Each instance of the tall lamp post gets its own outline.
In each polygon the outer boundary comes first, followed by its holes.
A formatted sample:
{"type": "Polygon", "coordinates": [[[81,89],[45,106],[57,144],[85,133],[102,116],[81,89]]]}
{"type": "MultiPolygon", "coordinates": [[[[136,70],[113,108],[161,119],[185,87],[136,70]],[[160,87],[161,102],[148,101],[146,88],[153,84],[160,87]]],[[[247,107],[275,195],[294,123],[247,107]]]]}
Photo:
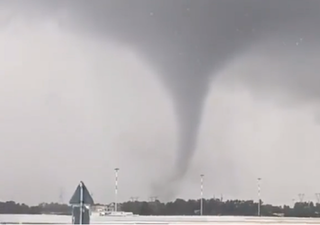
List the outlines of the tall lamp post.
{"type": "Polygon", "coordinates": [[[114,171],[115,169],[115,205],[114,209],[117,213],[118,195],[117,197],[118,193],[118,174],[119,168],[115,168],[114,171]]]}
{"type": "Polygon", "coordinates": [[[261,214],[261,178],[257,178],[257,183],[258,199],[258,212],[257,214],[260,218],[261,214]]]}
{"type": "Polygon", "coordinates": [[[200,202],[200,214],[202,217],[203,213],[203,180],[204,174],[201,174],[200,177],[200,193],[201,197],[200,202]]]}

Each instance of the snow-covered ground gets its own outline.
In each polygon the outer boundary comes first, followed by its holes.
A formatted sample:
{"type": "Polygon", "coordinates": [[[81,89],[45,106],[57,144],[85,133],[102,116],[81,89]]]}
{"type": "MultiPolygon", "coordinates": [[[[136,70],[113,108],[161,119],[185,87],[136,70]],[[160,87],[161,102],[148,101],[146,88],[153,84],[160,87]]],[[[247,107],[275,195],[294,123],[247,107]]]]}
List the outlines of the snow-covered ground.
{"type": "MultiPolygon", "coordinates": [[[[224,216],[148,216],[114,217],[105,217],[95,216],[91,218],[91,224],[140,224],[177,224],[181,225],[193,223],[194,224],[223,224],[227,225],[244,224],[249,224],[253,225],[258,224],[292,224],[290,225],[299,224],[320,224],[320,219],[312,218],[288,218],[248,217],[224,216]]],[[[71,216],[41,215],[10,215],[2,214],[0,217],[0,223],[44,223],[71,223],[71,216]]]]}

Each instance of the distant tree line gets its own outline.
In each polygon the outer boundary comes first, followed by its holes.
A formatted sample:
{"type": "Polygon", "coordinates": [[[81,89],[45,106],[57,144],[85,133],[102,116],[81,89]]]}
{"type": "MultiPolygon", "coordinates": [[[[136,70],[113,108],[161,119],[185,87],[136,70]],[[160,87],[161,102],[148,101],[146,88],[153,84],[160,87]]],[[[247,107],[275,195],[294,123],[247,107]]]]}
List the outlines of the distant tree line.
{"type": "MultiPolygon", "coordinates": [[[[146,215],[200,215],[200,200],[190,200],[176,199],[174,202],[162,203],[160,201],[146,202],[133,201],[123,203],[121,209],[125,211],[132,212],[135,214],[146,215]]],[[[203,202],[203,215],[217,215],[254,216],[258,216],[258,202],[239,200],[231,200],[223,201],[219,199],[205,199],[203,202]]],[[[320,204],[316,204],[312,202],[298,202],[292,207],[286,205],[282,206],[275,206],[261,202],[261,216],[273,216],[296,217],[320,217],[320,204]]]]}
{"type": "MultiPolygon", "coordinates": [[[[177,199],[173,202],[163,203],[157,200],[152,202],[140,201],[131,201],[120,204],[121,210],[141,215],[199,215],[200,211],[200,200],[189,200],[177,199]]],[[[258,210],[258,203],[253,201],[235,200],[231,200],[223,201],[219,199],[205,199],[203,202],[203,215],[220,215],[257,216],[258,210]]],[[[65,204],[51,203],[42,203],[37,206],[30,206],[23,204],[16,203],[12,201],[0,202],[0,214],[46,214],[71,215],[71,207],[65,204]]],[[[261,215],[266,216],[302,217],[320,217],[320,204],[316,204],[312,202],[299,202],[295,203],[294,207],[286,206],[275,206],[268,204],[263,204],[261,201],[261,215]]]]}
{"type": "Polygon", "coordinates": [[[6,202],[0,202],[0,214],[48,214],[67,215],[71,215],[71,208],[69,205],[56,203],[42,203],[36,206],[27,206],[29,205],[17,203],[13,201],[8,201],[6,202]]]}

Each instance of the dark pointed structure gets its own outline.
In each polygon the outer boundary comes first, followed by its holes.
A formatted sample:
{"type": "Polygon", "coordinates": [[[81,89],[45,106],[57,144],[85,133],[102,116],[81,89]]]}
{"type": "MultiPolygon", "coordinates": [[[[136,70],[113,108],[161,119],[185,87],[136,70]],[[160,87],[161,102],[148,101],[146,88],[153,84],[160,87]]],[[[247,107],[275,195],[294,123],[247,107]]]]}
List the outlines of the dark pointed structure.
{"type": "Polygon", "coordinates": [[[81,181],[79,185],[77,187],[72,197],[69,202],[69,204],[73,205],[77,205],[83,203],[81,204],[88,205],[93,205],[94,203],[93,199],[90,193],[84,183],[81,181]],[[83,193],[82,194],[83,198],[81,201],[81,188],[83,193]]]}
{"type": "Polygon", "coordinates": [[[94,204],[93,198],[85,185],[81,180],[80,183],[76,189],[72,197],[69,202],[73,207],[72,214],[72,223],[75,224],[89,224],[90,222],[90,213],[89,206],[94,204]]]}

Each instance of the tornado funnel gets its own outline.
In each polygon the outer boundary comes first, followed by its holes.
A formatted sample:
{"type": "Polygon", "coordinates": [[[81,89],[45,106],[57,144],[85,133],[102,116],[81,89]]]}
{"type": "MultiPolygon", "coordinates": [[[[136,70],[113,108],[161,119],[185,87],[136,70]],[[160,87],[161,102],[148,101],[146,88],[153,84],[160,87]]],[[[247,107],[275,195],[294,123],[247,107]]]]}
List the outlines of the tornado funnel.
{"type": "MultiPolygon", "coordinates": [[[[172,175],[169,180],[179,182],[186,174],[196,148],[197,135],[202,114],[203,105],[212,79],[223,66],[258,40],[272,34],[279,32],[302,20],[314,20],[313,16],[318,14],[319,3],[311,0],[302,1],[296,0],[201,0],[194,1],[188,0],[164,0],[160,1],[138,0],[131,4],[123,0],[115,1],[92,1],[89,8],[85,1],[80,1],[76,8],[81,11],[81,16],[86,32],[95,32],[106,37],[113,37],[132,46],[143,55],[146,60],[157,69],[163,82],[172,96],[175,108],[179,134],[179,143],[172,175]]],[[[176,191],[170,190],[170,191],[174,197],[176,191]]],[[[167,186],[167,179],[162,186],[167,186]]]]}

